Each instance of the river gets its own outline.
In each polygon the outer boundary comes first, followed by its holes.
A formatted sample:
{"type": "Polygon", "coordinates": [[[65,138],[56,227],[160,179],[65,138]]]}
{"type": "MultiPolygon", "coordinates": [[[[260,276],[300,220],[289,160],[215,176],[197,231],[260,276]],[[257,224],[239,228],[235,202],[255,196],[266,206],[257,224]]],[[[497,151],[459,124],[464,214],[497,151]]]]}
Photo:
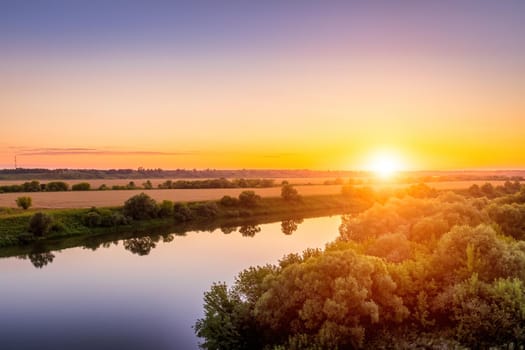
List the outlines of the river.
{"type": "Polygon", "coordinates": [[[158,349],[197,349],[199,340],[195,335],[192,327],[196,320],[203,316],[203,294],[214,281],[224,281],[231,285],[237,273],[250,266],[276,262],[285,254],[302,251],[307,248],[321,248],[338,235],[340,216],[333,216],[216,230],[212,232],[193,231],[183,234],[167,234],[109,242],[99,247],[79,247],[50,252],[41,252],[25,256],[0,259],[0,349],[158,349]]]}

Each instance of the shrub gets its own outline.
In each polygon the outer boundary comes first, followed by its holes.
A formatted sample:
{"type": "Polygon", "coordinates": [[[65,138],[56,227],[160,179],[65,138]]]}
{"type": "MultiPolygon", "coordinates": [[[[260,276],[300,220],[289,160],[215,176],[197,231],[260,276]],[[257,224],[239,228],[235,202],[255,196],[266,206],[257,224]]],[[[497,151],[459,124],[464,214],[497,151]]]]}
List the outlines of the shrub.
{"type": "Polygon", "coordinates": [[[297,191],[293,186],[289,184],[286,184],[282,186],[281,191],[281,196],[284,200],[289,201],[296,201],[300,200],[300,196],[297,191]]]}
{"type": "Polygon", "coordinates": [[[99,186],[98,190],[104,191],[106,190],[110,190],[110,188],[105,184],[103,184],[99,186]]]}
{"type": "Polygon", "coordinates": [[[236,198],[226,195],[222,197],[220,201],[220,204],[227,207],[233,207],[238,205],[239,204],[239,200],[236,198]]]}
{"type": "Polygon", "coordinates": [[[185,222],[190,220],[194,217],[192,212],[186,204],[182,203],[175,203],[173,209],[173,216],[176,222],[185,222]]]}
{"type": "Polygon", "coordinates": [[[94,211],[90,211],[83,216],[83,221],[85,226],[91,227],[95,227],[100,226],[102,222],[102,218],[100,214],[98,212],[94,211]]]}
{"type": "Polygon", "coordinates": [[[156,201],[146,194],[145,193],[141,193],[132,197],[125,202],[123,210],[124,211],[124,215],[132,217],[133,219],[140,220],[154,218],[157,216],[157,206],[156,201]]]}
{"type": "Polygon", "coordinates": [[[90,184],[86,182],[82,182],[82,183],[75,184],[72,186],[72,190],[75,191],[89,191],[91,187],[90,188],[90,184]]]}
{"type": "Polygon", "coordinates": [[[242,206],[247,207],[254,207],[258,205],[260,201],[261,197],[258,195],[253,191],[244,191],[239,194],[239,201],[242,206]]]}
{"type": "Polygon", "coordinates": [[[68,191],[69,187],[67,183],[61,181],[58,181],[54,182],[50,182],[46,184],[45,190],[49,192],[66,191],[68,191]]]}
{"type": "Polygon", "coordinates": [[[30,197],[24,196],[22,197],[18,197],[16,200],[16,202],[17,206],[26,210],[32,205],[32,198],[30,197]]]}
{"type": "Polygon", "coordinates": [[[174,207],[173,202],[168,200],[164,200],[159,204],[158,209],[158,216],[162,218],[168,217],[173,215],[173,211],[174,207]]]}
{"type": "Polygon", "coordinates": [[[30,182],[26,182],[22,184],[22,191],[25,192],[37,192],[41,191],[41,187],[39,181],[32,181],[30,182]]]}
{"type": "Polygon", "coordinates": [[[32,216],[29,223],[29,227],[28,231],[32,233],[36,236],[43,236],[47,234],[50,230],[53,223],[52,218],[48,215],[42,212],[38,212],[32,216]]]}
{"type": "Polygon", "coordinates": [[[194,210],[197,215],[204,218],[213,218],[217,216],[218,214],[218,208],[215,202],[205,202],[205,203],[199,204],[194,207],[194,210]]]}
{"type": "Polygon", "coordinates": [[[127,225],[131,223],[131,218],[124,215],[120,213],[113,213],[112,212],[111,217],[112,224],[116,226],[121,225],[127,225]]]}

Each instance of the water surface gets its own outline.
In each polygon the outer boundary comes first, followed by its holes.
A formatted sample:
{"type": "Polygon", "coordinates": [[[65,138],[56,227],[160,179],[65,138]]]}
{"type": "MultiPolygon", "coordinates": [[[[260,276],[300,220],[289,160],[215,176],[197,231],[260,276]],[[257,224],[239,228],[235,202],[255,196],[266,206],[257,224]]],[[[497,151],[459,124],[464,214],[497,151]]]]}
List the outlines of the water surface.
{"type": "Polygon", "coordinates": [[[197,349],[199,340],[195,337],[192,326],[202,314],[202,295],[214,281],[224,281],[231,284],[236,274],[249,266],[276,262],[285,254],[302,251],[307,248],[321,248],[337,236],[341,217],[333,216],[275,223],[203,232],[187,232],[185,236],[167,234],[111,242],[95,250],[78,247],[54,252],[33,254],[22,259],[14,257],[0,259],[0,349],[197,349]]]}

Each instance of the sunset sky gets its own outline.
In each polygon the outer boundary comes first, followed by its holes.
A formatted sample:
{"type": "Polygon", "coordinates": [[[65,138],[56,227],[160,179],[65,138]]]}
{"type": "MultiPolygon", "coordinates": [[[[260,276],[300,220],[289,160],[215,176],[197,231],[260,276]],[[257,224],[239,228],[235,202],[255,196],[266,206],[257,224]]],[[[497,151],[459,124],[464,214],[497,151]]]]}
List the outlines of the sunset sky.
{"type": "Polygon", "coordinates": [[[372,157],[381,152],[395,155],[405,169],[525,169],[525,0],[347,1],[90,1],[0,1],[0,167],[12,168],[15,154],[20,167],[123,168],[271,168],[358,169],[366,167],[372,157]]]}

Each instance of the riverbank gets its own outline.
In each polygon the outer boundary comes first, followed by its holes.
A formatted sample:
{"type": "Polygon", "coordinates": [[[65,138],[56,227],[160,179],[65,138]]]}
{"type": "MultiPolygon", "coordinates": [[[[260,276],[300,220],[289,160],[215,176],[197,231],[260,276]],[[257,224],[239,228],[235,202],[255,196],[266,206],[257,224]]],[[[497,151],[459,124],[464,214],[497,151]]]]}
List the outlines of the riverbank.
{"type": "MultiPolygon", "coordinates": [[[[157,218],[145,220],[134,220],[128,223],[109,225],[94,225],[87,218],[94,209],[65,209],[33,210],[23,211],[15,209],[6,209],[0,210],[0,247],[4,247],[0,252],[0,256],[8,256],[13,254],[2,253],[9,251],[8,247],[43,245],[50,243],[55,245],[64,240],[70,240],[71,244],[76,244],[74,238],[78,238],[79,243],[86,239],[123,233],[136,234],[142,234],[154,231],[171,229],[175,232],[183,232],[189,230],[200,230],[213,229],[225,226],[232,226],[255,220],[271,220],[275,221],[295,217],[303,217],[309,215],[327,215],[361,211],[367,207],[367,203],[356,200],[349,200],[346,196],[338,195],[325,195],[305,196],[299,201],[286,201],[281,198],[274,197],[262,198],[256,206],[248,207],[225,205],[218,201],[186,202],[183,207],[188,210],[187,218],[182,219],[173,214],[163,218],[157,218]],[[53,219],[53,225],[45,236],[39,237],[28,233],[30,219],[37,212],[44,213],[53,219]]],[[[122,215],[122,207],[109,207],[96,209],[108,217],[122,215]]]]}

